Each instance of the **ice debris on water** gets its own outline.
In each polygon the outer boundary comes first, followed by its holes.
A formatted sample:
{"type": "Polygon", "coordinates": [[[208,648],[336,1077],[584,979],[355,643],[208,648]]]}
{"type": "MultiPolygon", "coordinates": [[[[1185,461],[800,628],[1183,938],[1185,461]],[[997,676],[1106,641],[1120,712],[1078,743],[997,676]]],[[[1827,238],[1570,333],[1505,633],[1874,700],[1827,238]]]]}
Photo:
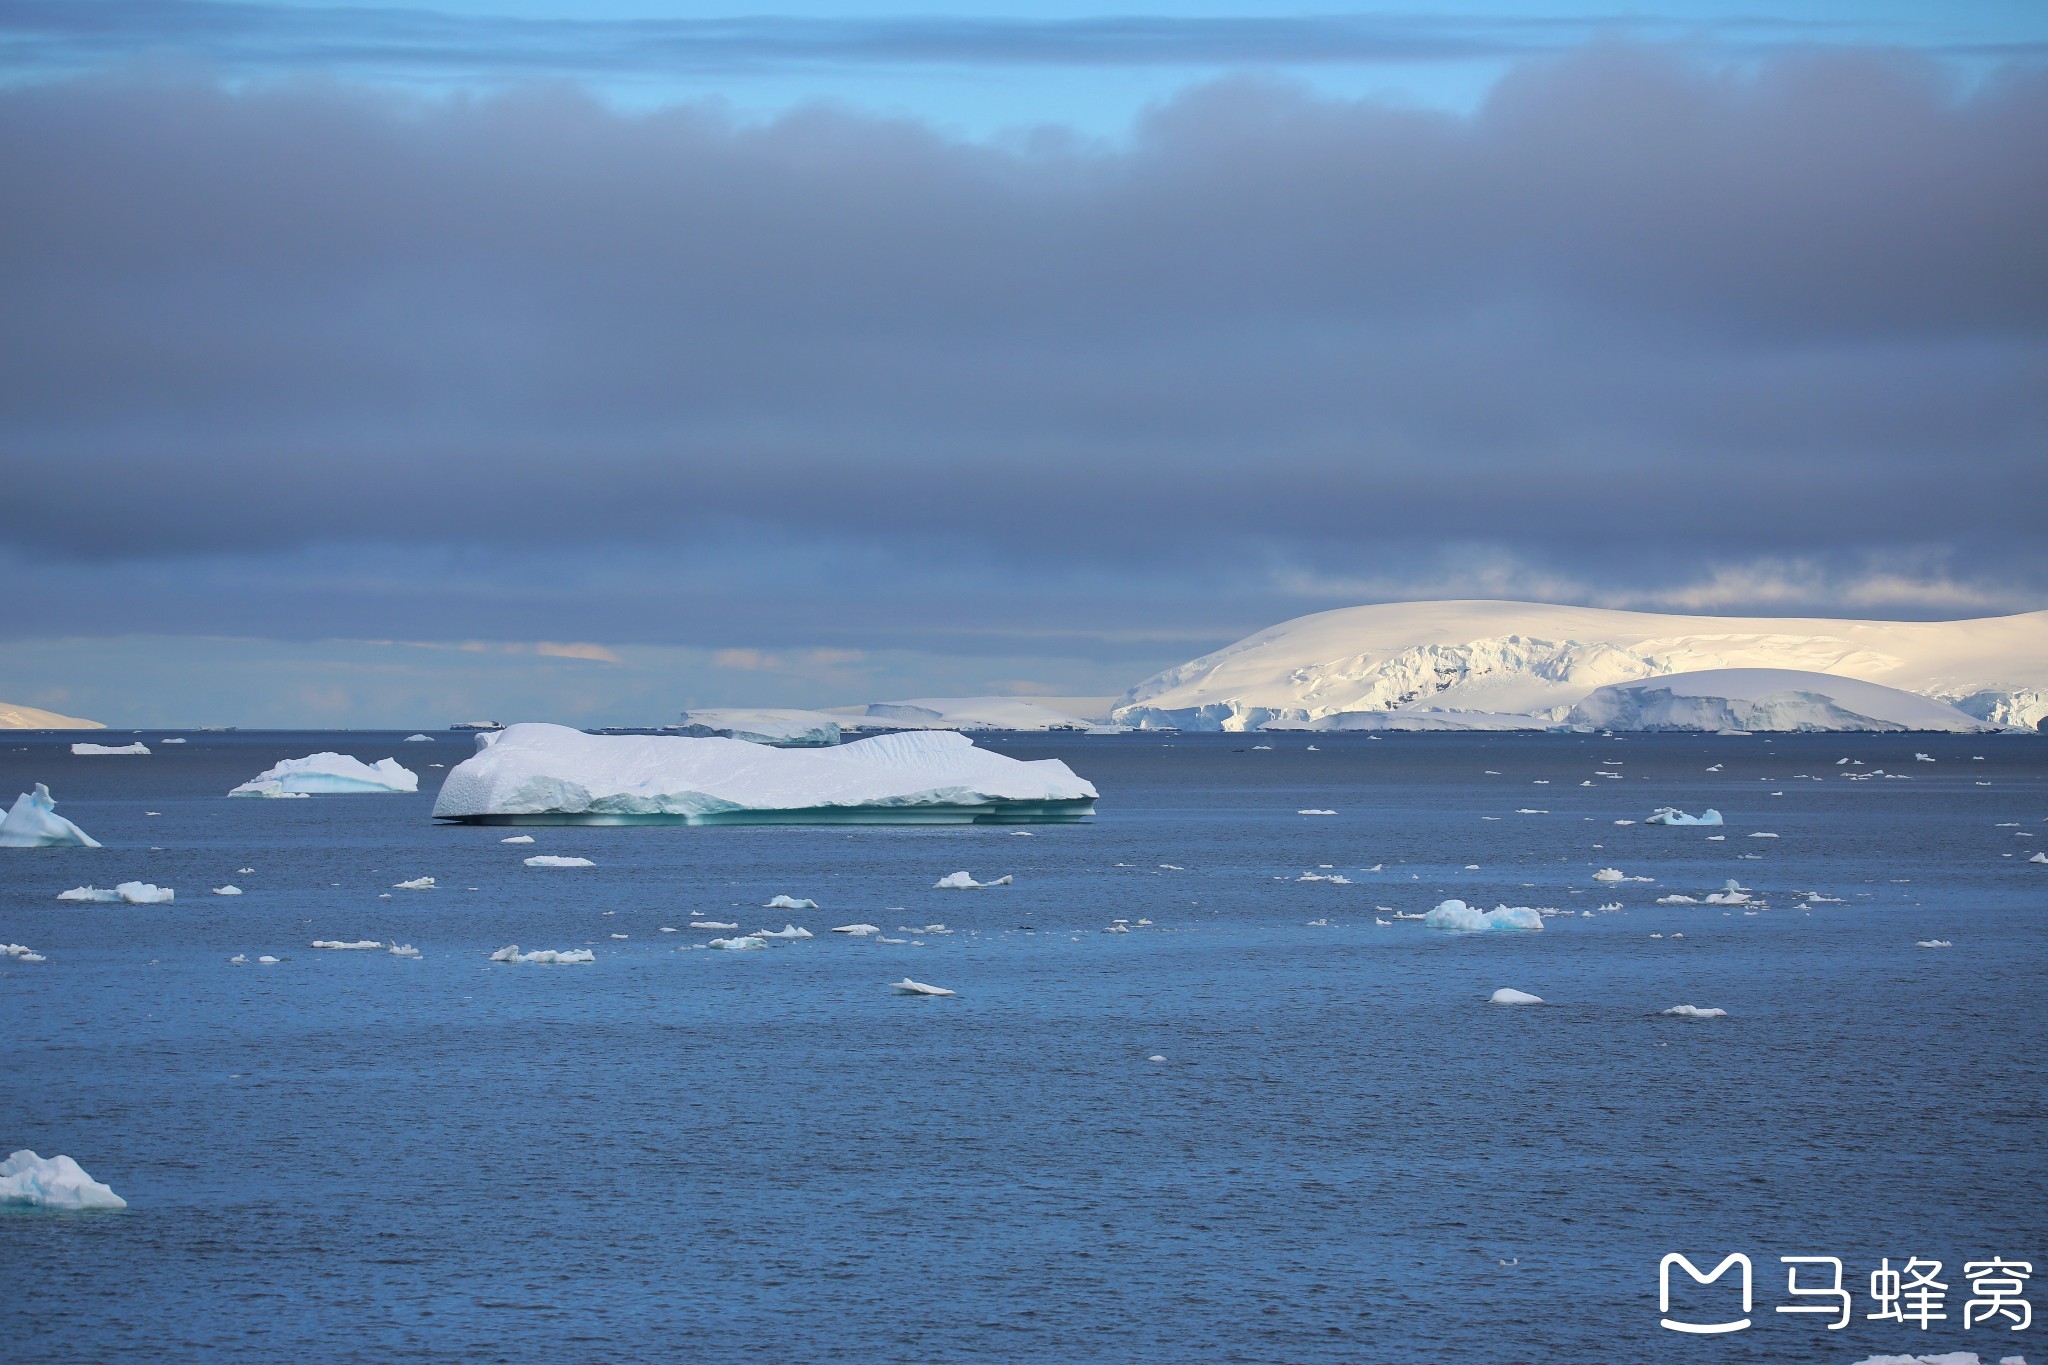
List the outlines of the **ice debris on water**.
{"type": "Polygon", "coordinates": [[[890,989],[898,994],[933,997],[950,997],[958,994],[953,990],[920,983],[907,977],[890,985],[890,989]]]}
{"type": "Polygon", "coordinates": [[[945,876],[934,883],[934,889],[981,889],[1009,885],[1013,883],[1013,876],[1008,874],[986,882],[977,881],[967,872],[963,870],[945,876]]]}
{"type": "Polygon", "coordinates": [[[1543,918],[1537,908],[1498,906],[1492,911],[1481,912],[1458,899],[1449,899],[1440,903],[1423,917],[1425,927],[1461,933],[1510,931],[1540,931],[1543,927],[1543,918]]]}
{"type": "Polygon", "coordinates": [[[739,936],[727,938],[718,938],[710,940],[707,946],[712,949],[727,951],[745,951],[764,950],[769,946],[766,940],[758,936],[739,936]]]}
{"type": "Polygon", "coordinates": [[[797,911],[815,910],[820,908],[816,901],[809,899],[792,897],[784,894],[778,894],[761,908],[797,911]]]}
{"type": "Polygon", "coordinates": [[[1490,1003],[1500,1005],[1536,1005],[1544,1003],[1541,998],[1533,994],[1510,988],[1499,988],[1490,997],[1490,1003]]]}
{"type": "Polygon", "coordinates": [[[111,890],[87,886],[75,887],[57,894],[58,900],[102,903],[123,902],[131,904],[144,904],[168,902],[174,899],[174,889],[137,881],[121,882],[111,890]]]}
{"type": "Polygon", "coordinates": [[[1644,820],[1646,824],[1676,827],[1681,826],[1721,826],[1724,822],[1721,814],[1717,809],[1708,808],[1696,817],[1674,807],[1661,807],[1644,820]]]}
{"type": "Polygon", "coordinates": [[[30,1149],[17,1150],[0,1163],[0,1205],[20,1205],[61,1210],[118,1210],[128,1205],[105,1184],[93,1180],[72,1157],[61,1155],[45,1159],[30,1149]]]}
{"type": "Polygon", "coordinates": [[[881,933],[879,927],[871,924],[861,923],[833,927],[830,932],[857,937],[866,937],[881,933]]]}
{"type": "Polygon", "coordinates": [[[784,928],[778,931],[756,930],[750,937],[767,940],[786,940],[793,941],[814,938],[813,933],[807,929],[789,924],[785,924],[784,928]]]}
{"type": "Polygon", "coordinates": [[[25,945],[9,943],[0,944],[0,956],[24,963],[41,963],[48,960],[45,956],[34,951],[25,945]]]}
{"type": "Polygon", "coordinates": [[[724,922],[704,920],[693,920],[686,926],[692,930],[715,931],[726,931],[735,930],[740,926],[735,922],[724,922]]]}
{"type": "Polygon", "coordinates": [[[386,945],[380,941],[373,940],[342,941],[338,940],[314,940],[310,946],[315,949],[350,951],[373,951],[383,949],[386,945]]]}
{"type": "Polygon", "coordinates": [[[436,889],[436,879],[432,876],[424,876],[394,884],[392,889],[419,890],[436,889]]]}
{"type": "Polygon", "coordinates": [[[593,861],[582,857],[567,857],[551,855],[537,855],[523,860],[526,866],[538,868],[579,868],[596,866],[593,861]]]}
{"type": "Polygon", "coordinates": [[[1714,1007],[1699,1007],[1688,1004],[1681,1004],[1659,1011],[1661,1015],[1704,1020],[1728,1017],[1725,1009],[1714,1007]]]}
{"type": "Polygon", "coordinates": [[[411,959],[419,959],[422,955],[418,949],[409,944],[400,944],[393,942],[388,948],[389,954],[397,957],[411,959]]]}
{"type": "Polygon", "coordinates": [[[212,894],[224,896],[238,896],[244,894],[242,889],[232,884],[228,884],[218,887],[211,888],[212,894]]]}
{"type": "Polygon", "coordinates": [[[32,848],[53,847],[100,848],[99,843],[70,821],[53,813],[55,802],[45,784],[35,783],[32,792],[20,794],[4,817],[0,817],[0,847],[32,848]]]}
{"type": "Polygon", "coordinates": [[[535,842],[534,837],[529,835],[517,835],[504,838],[498,841],[502,844],[515,845],[529,845],[535,842]]]}
{"type": "Polygon", "coordinates": [[[490,961],[520,964],[568,964],[591,963],[595,961],[594,953],[587,949],[555,950],[538,950],[523,954],[515,943],[490,954],[490,961]]]}
{"type": "Polygon", "coordinates": [[[1916,941],[1916,947],[1927,949],[1936,949],[1953,947],[1952,941],[1940,939],[1930,939],[1916,941]]]}

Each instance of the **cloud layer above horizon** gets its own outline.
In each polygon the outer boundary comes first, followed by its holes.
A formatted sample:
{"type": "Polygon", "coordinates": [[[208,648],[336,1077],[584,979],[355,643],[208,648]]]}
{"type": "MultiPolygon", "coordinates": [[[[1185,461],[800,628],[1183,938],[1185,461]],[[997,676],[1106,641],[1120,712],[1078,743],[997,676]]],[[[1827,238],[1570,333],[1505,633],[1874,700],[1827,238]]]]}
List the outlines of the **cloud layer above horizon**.
{"type": "Polygon", "coordinates": [[[321,80],[239,85],[135,72],[0,89],[1,212],[0,563],[36,584],[5,627],[11,637],[134,634],[537,640],[734,650],[850,649],[1159,665],[1289,614],[1379,597],[1518,596],[1703,610],[1962,616],[2048,603],[2042,459],[2048,440],[2048,72],[2022,67],[1962,87],[1935,61],[1878,52],[1791,55],[1728,70],[1648,47],[1600,46],[1516,65],[1474,113],[1431,112],[1245,77],[1189,87],[1114,143],[1050,129],[999,141],[952,139],[917,121],[820,106],[743,119],[708,103],[625,111],[561,85],[447,99],[321,80]]]}

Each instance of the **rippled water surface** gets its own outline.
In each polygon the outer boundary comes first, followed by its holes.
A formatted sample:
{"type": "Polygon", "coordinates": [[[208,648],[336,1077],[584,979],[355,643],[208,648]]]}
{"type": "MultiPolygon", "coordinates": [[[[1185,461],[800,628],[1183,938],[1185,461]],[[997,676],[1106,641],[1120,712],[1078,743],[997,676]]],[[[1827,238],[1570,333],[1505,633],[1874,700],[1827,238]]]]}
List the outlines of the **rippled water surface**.
{"type": "MultiPolygon", "coordinates": [[[[201,734],[146,758],[78,758],[45,737],[0,741],[0,797],[42,779],[104,850],[0,850],[0,938],[46,954],[41,965],[0,959],[0,1148],[70,1154],[131,1202],[115,1215],[0,1214],[0,1356],[18,1360],[200,1357],[890,1360],[1845,1361],[1899,1349],[2042,1355],[2039,1332],[1961,1331],[1962,1262],[2002,1254],[2048,1271],[2042,986],[2048,943],[2047,740],[2006,737],[1322,737],[1152,736],[990,739],[1017,757],[1062,757],[1103,792],[1093,825],[1008,828],[536,829],[533,848],[500,844],[509,830],[435,826],[431,793],[468,740],[405,745],[398,734],[201,734]],[[1741,1250],[1757,1264],[1755,1326],[1715,1340],[1660,1329],[1656,1265],[1671,1250],[1705,1264],[1741,1250]],[[221,794],[279,758],[330,748],[419,769],[422,794],[228,802],[221,794]],[[1865,1321],[1864,1280],[1883,1256],[1946,1261],[1951,1317],[1928,1333],[1865,1321]],[[1841,1256],[1859,1301],[1849,1330],[1785,1314],[1781,1255],[1841,1256]],[[1569,910],[1538,932],[1452,936],[1404,919],[1447,897],[1569,910]],[[697,912],[753,930],[798,922],[818,937],[755,954],[702,951],[697,912]],[[59,890],[138,878],[177,888],[169,906],[58,903],[59,890]],[[1725,811],[1724,830],[1619,825],[1667,804],[1725,811]],[[592,966],[492,965],[492,949],[591,947],[592,966]],[[1765,907],[1655,906],[1736,877],[1765,907]],[[362,937],[417,945],[420,960],[307,946],[362,937]],[[1016,884],[974,893],[931,889],[956,869],[1016,884]],[[960,994],[919,1000],[885,989],[905,974],[960,994]],[[865,920],[906,943],[857,942],[825,931],[865,920]],[[591,869],[527,869],[532,852],[589,856],[591,869]],[[1658,1015],[1680,1002],[1729,1010],[1709,1023],[1658,1015]],[[758,909],[778,892],[818,900],[816,913],[758,909]],[[1542,995],[1543,1007],[1489,1006],[1501,986],[1542,995]],[[1595,883],[1604,866],[1653,882],[1595,883]]],[[[1675,1306],[1708,1318],[1729,1305],[1702,1290],[1675,1306]]]]}

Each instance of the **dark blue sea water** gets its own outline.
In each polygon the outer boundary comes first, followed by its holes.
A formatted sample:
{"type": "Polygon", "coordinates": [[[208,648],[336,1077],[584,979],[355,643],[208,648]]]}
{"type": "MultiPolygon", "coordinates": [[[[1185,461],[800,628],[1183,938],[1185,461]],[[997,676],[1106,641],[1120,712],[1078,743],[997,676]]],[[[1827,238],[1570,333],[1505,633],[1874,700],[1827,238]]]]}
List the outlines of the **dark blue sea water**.
{"type": "MultiPolygon", "coordinates": [[[[0,963],[0,1148],[70,1154],[131,1202],[120,1214],[0,1214],[0,1355],[10,1360],[267,1359],[1850,1362],[1879,1351],[2034,1353],[2042,1331],[1963,1330],[1964,1262],[2002,1255],[2048,1272],[2043,976],[2048,963],[2048,865],[2048,741],[2034,738],[1407,736],[1014,738],[986,741],[1021,757],[1061,756],[1103,792],[1093,825],[1010,828],[537,829],[534,849],[428,819],[434,786],[469,743],[401,744],[397,734],[199,734],[146,758],[78,758],[44,737],[0,743],[0,797],[42,779],[104,850],[0,850],[0,938],[45,953],[46,964],[0,963]],[[1658,1260],[1674,1250],[1706,1267],[1733,1251],[1755,1262],[1753,1327],[1709,1340],[1659,1327],[1658,1260]],[[221,794],[279,758],[330,748],[416,767],[422,794],[229,802],[221,794]],[[1943,1260],[1948,1319],[1927,1331],[1867,1320],[1869,1272],[1914,1256],[1943,1260]],[[1456,937],[1401,919],[1446,898],[1606,913],[1548,920],[1542,932],[1456,937]],[[1841,1257],[1857,1321],[1785,1315],[1785,1254],[1841,1257]],[[698,950],[691,911],[754,929],[806,924],[818,938],[753,954],[698,950]],[[169,906],[63,904],[57,891],[138,878],[177,888],[169,906]],[[1725,811],[1725,830],[1616,826],[1665,804],[1725,811]],[[491,965],[491,950],[592,947],[590,966],[491,965]],[[1768,908],[1652,905],[1737,878],[1768,908]],[[314,938],[408,941],[423,958],[309,949],[314,938]],[[955,869],[1017,881],[980,893],[930,889],[955,869]],[[959,991],[957,999],[901,998],[884,987],[904,975],[959,991]],[[823,931],[861,920],[914,944],[859,943],[823,931]],[[588,855],[592,870],[529,870],[530,852],[588,855]],[[819,900],[817,913],[756,909],[777,892],[819,900]],[[1729,1010],[1709,1023],[1659,1016],[1679,1002],[1729,1010]],[[1489,1006],[1503,985],[1544,996],[1544,1007],[1489,1006]],[[1593,882],[1603,866],[1655,882],[1593,882]]],[[[1677,1294],[1673,1313],[1733,1317],[1721,1286],[1677,1294]]]]}

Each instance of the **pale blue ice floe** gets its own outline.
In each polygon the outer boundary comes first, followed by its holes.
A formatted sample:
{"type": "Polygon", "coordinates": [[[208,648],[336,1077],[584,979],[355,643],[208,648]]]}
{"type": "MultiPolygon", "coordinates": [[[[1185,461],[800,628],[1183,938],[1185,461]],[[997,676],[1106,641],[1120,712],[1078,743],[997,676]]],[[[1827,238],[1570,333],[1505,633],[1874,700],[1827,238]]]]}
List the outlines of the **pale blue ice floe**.
{"type": "Polygon", "coordinates": [[[1459,899],[1449,899],[1440,903],[1423,917],[1425,927],[1461,933],[1514,931],[1541,931],[1543,927],[1542,916],[1535,908],[1498,906],[1492,911],[1480,912],[1459,899]]]}
{"type": "Polygon", "coordinates": [[[0,847],[69,847],[100,848],[99,843],[70,821],[54,813],[55,802],[45,784],[36,783],[32,792],[20,794],[0,823],[0,847]]]}
{"type": "Polygon", "coordinates": [[[123,1209],[128,1205],[106,1185],[93,1180],[70,1156],[60,1155],[47,1159],[30,1150],[17,1150],[0,1163],[0,1205],[21,1205],[61,1210],[123,1209]]]}
{"type": "Polygon", "coordinates": [[[331,752],[322,752],[300,758],[284,760],[229,791],[230,797],[300,796],[313,794],[412,793],[418,790],[418,776],[387,756],[373,765],[347,755],[331,752]]]}

